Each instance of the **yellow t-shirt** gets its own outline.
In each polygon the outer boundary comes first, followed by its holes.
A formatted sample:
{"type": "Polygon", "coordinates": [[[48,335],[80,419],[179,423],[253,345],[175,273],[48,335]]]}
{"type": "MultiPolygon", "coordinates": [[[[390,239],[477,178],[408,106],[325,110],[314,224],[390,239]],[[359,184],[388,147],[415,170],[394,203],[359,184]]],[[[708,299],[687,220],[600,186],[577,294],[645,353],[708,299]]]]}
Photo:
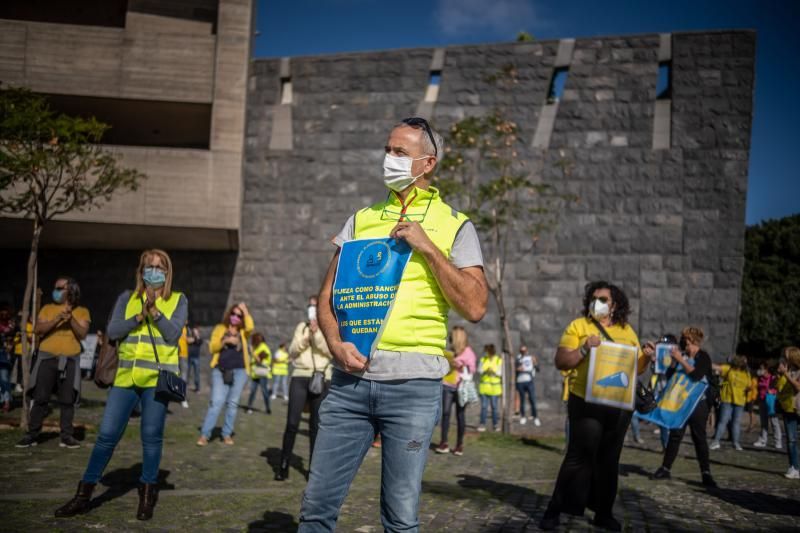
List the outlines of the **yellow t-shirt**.
{"type": "Polygon", "coordinates": [[[758,397],[758,381],[755,377],[751,377],[750,387],[747,392],[747,403],[755,402],[758,397]]]}
{"type": "MultiPolygon", "coordinates": [[[[784,413],[795,413],[794,400],[795,396],[798,392],[785,376],[781,375],[778,379],[776,387],[778,392],[776,399],[784,413]]],[[[800,371],[792,375],[800,377],[800,371]]]]}
{"type": "Polygon", "coordinates": [[[751,377],[748,371],[733,368],[727,364],[721,366],[721,376],[723,379],[720,392],[720,400],[724,403],[730,403],[739,406],[744,406],[747,398],[746,390],[750,385],[751,381],[751,377]]]}
{"type": "MultiPolygon", "coordinates": [[[[598,329],[589,318],[582,317],[572,321],[565,330],[558,345],[573,351],[583,345],[588,337],[596,335],[605,340],[598,329]]],[[[609,336],[617,343],[640,347],[638,337],[631,326],[627,324],[623,327],[616,324],[605,328],[609,336]]],[[[585,357],[575,369],[576,373],[569,386],[569,392],[584,399],[587,382],[589,363],[589,357],[585,357]]]]}
{"type": "Polygon", "coordinates": [[[187,332],[187,328],[184,326],[182,329],[181,335],[178,342],[179,354],[179,358],[188,358],[188,345],[187,332]]]}
{"type": "Polygon", "coordinates": [[[457,387],[459,372],[455,367],[454,358],[454,354],[452,351],[446,350],[444,355],[447,360],[450,367],[450,372],[442,378],[443,384],[447,385],[453,388],[457,387]]]}
{"type": "MultiPolygon", "coordinates": [[[[39,347],[40,350],[54,355],[63,356],[76,356],[80,354],[82,350],[81,345],[71,328],[68,322],[64,322],[40,340],[39,347]]],[[[66,304],[47,304],[41,308],[38,316],[38,320],[43,321],[51,321],[57,317],[66,308],[66,304]]],[[[80,321],[90,321],[90,315],[88,309],[80,306],[73,309],[72,313],[75,318],[80,321]]]]}

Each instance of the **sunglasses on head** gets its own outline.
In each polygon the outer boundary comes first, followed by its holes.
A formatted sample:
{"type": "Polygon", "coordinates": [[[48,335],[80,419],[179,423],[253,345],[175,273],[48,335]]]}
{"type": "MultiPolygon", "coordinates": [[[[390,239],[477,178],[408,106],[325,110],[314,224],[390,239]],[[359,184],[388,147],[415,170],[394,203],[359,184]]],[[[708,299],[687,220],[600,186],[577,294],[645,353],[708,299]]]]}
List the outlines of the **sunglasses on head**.
{"type": "Polygon", "coordinates": [[[237,313],[232,313],[231,316],[235,316],[239,318],[243,318],[243,314],[237,313]]]}
{"type": "Polygon", "coordinates": [[[423,118],[419,117],[411,117],[402,120],[401,122],[414,128],[422,127],[426,132],[434,148],[434,156],[438,157],[438,152],[437,145],[435,140],[431,129],[427,120],[423,118]]]}

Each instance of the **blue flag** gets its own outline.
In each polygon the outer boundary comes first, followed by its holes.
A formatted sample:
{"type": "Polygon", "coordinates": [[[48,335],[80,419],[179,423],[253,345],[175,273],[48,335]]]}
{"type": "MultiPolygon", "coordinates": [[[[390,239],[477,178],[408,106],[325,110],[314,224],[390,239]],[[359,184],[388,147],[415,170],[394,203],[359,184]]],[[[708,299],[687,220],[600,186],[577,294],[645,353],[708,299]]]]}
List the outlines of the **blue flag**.
{"type": "Polygon", "coordinates": [[[646,420],[669,429],[678,429],[684,426],[697,405],[703,398],[708,384],[705,378],[699,381],[693,381],[680,367],[667,382],[658,400],[656,408],[648,414],[635,413],[641,420],[646,420]]]}
{"type": "Polygon", "coordinates": [[[385,323],[391,311],[404,270],[413,251],[405,241],[392,239],[388,238],[360,239],[347,242],[341,247],[333,289],[333,307],[342,340],[353,343],[361,354],[369,358],[377,345],[385,323]]]}

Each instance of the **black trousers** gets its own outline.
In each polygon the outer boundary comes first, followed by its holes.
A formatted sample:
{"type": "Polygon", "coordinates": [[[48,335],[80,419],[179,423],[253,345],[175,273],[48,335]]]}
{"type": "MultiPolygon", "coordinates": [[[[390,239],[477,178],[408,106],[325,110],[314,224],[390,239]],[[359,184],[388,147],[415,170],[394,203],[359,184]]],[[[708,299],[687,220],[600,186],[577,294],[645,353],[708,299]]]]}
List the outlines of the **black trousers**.
{"type": "Polygon", "coordinates": [[[58,369],[58,358],[42,360],[39,367],[33,395],[33,405],[30,412],[29,425],[29,434],[35,436],[40,433],[47,410],[51,395],[55,387],[60,409],[60,433],[62,439],[73,436],[73,426],[75,395],[74,385],[75,381],[75,372],[79,372],[77,357],[70,357],[67,362],[63,379],[58,369]]]}
{"type": "Polygon", "coordinates": [[[457,446],[463,445],[466,424],[465,419],[465,414],[466,406],[460,406],[457,400],[458,396],[457,389],[445,386],[442,386],[442,405],[441,428],[441,442],[445,444],[448,440],[449,427],[452,407],[455,406],[457,427],[457,446]]]}
{"type": "Polygon", "coordinates": [[[290,381],[287,420],[283,440],[281,458],[281,462],[288,462],[291,457],[301,418],[306,402],[310,403],[310,415],[309,426],[310,448],[309,467],[319,425],[319,408],[329,389],[330,381],[325,381],[323,392],[317,396],[308,392],[308,387],[311,377],[292,377],[290,381]]]}
{"type": "Polygon", "coordinates": [[[670,430],[668,445],[665,451],[662,465],[667,469],[671,468],[678,454],[679,449],[687,427],[690,427],[691,435],[701,472],[710,472],[709,451],[708,444],[706,438],[706,427],[709,414],[709,406],[704,398],[698,404],[684,426],[679,429],[670,430]]]}
{"type": "Polygon", "coordinates": [[[581,398],[571,394],[568,401],[568,413],[570,434],[567,452],[560,469],[547,513],[552,514],[563,512],[571,514],[582,515],[586,507],[595,511],[597,516],[605,517],[611,515],[617,492],[619,460],[625,436],[631,417],[631,412],[611,407],[588,403],[581,398]]]}

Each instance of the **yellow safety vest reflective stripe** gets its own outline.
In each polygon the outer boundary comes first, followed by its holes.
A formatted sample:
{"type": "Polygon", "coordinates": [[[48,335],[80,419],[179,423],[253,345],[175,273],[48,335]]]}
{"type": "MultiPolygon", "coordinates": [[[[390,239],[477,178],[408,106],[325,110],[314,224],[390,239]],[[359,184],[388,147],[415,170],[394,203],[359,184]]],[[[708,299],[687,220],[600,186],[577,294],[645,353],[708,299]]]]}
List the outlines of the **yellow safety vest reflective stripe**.
{"type": "MultiPolygon", "coordinates": [[[[390,313],[377,346],[378,349],[402,352],[413,352],[442,356],[446,345],[449,305],[425,259],[413,252],[404,272],[390,313]]],[[[415,188],[409,196],[411,200],[405,211],[407,220],[419,222],[429,238],[445,257],[449,258],[455,238],[459,230],[468,220],[466,216],[447,205],[441,198],[436,187],[430,187],[426,190],[415,188]]],[[[403,207],[395,194],[391,193],[387,200],[356,212],[354,223],[354,239],[387,237],[398,221],[403,207]]]]}
{"type": "MultiPolygon", "coordinates": [[[[170,344],[163,338],[158,328],[151,322],[150,328],[153,334],[152,343],[146,322],[142,321],[118,345],[119,364],[114,384],[118,387],[155,387],[158,375],[158,366],[153,349],[153,343],[157,351],[161,369],[179,374],[179,366],[178,343],[170,344]]],[[[167,301],[160,297],[156,301],[155,306],[167,320],[171,318],[177,308],[181,293],[173,291],[167,301]]],[[[142,312],[142,299],[133,291],[125,309],[125,320],[129,319],[142,312]]],[[[147,295],[141,295],[145,300],[147,295]]]]}

